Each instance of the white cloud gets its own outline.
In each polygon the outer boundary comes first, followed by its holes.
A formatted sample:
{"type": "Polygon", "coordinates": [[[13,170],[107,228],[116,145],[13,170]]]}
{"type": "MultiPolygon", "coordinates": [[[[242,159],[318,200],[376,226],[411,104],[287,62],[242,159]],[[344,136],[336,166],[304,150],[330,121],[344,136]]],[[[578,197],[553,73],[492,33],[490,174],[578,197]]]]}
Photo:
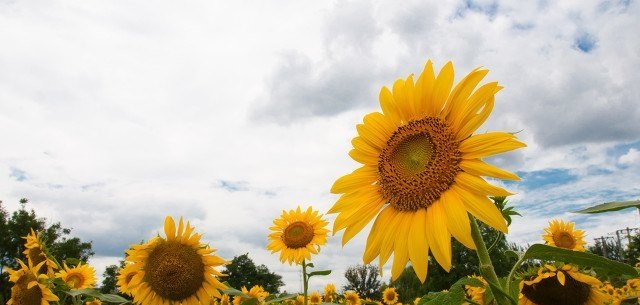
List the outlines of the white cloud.
{"type": "Polygon", "coordinates": [[[619,157],[618,162],[619,164],[624,165],[638,164],[638,161],[640,161],[640,153],[638,150],[634,148],[630,148],[628,152],[625,154],[619,157]]]}

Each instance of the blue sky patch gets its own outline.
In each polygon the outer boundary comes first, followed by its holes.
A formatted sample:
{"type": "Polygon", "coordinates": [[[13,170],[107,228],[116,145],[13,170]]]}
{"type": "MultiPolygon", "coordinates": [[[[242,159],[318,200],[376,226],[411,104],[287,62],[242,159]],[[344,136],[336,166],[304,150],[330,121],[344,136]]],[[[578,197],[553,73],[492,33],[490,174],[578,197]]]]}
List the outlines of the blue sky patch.
{"type": "Polygon", "coordinates": [[[10,177],[11,177],[18,181],[23,181],[27,180],[26,172],[20,169],[13,167],[11,167],[10,177]]]}
{"type": "Polygon", "coordinates": [[[516,172],[521,177],[522,181],[517,182],[518,185],[530,190],[538,189],[549,186],[558,185],[570,183],[575,181],[579,178],[570,172],[570,170],[564,169],[546,169],[544,170],[528,172],[516,172]]]}
{"type": "Polygon", "coordinates": [[[574,47],[581,51],[585,53],[588,53],[593,50],[596,46],[597,41],[595,37],[589,33],[585,33],[577,37],[574,43],[574,47]]]}

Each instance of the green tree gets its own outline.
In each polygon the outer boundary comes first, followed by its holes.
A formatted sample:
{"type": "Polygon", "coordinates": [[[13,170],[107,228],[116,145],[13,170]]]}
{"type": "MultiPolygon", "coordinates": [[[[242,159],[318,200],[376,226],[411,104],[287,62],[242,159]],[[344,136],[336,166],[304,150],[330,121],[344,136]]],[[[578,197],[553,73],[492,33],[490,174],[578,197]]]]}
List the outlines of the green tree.
{"type": "MultiPolygon", "coordinates": [[[[67,258],[76,258],[86,262],[93,254],[91,242],[84,242],[76,237],[69,237],[71,230],[67,228],[63,228],[60,223],[54,223],[47,226],[46,219],[38,217],[33,209],[27,211],[26,207],[28,200],[24,198],[20,200],[20,209],[11,213],[11,218],[0,200],[0,266],[15,269],[19,266],[17,258],[24,259],[24,237],[28,235],[32,230],[39,232],[43,232],[43,239],[49,248],[50,252],[58,262],[62,262],[67,258]]],[[[0,281],[0,295],[4,301],[8,300],[11,286],[8,280],[7,274],[4,269],[0,281]]]]}
{"type": "Polygon", "coordinates": [[[120,294],[117,287],[117,283],[118,279],[117,278],[119,269],[125,266],[124,260],[120,260],[119,265],[108,265],[103,273],[103,280],[100,289],[101,292],[107,294],[120,294]]]}
{"type": "Polygon", "coordinates": [[[357,265],[348,267],[345,273],[345,277],[348,283],[342,288],[345,290],[352,290],[358,293],[358,295],[362,298],[380,299],[381,281],[378,279],[379,273],[378,267],[374,265],[357,265]]]}
{"type": "Polygon", "coordinates": [[[256,266],[254,262],[249,258],[248,253],[234,257],[230,264],[226,265],[224,272],[228,275],[225,279],[232,287],[239,289],[243,286],[245,286],[249,289],[255,285],[260,285],[267,291],[273,294],[279,292],[279,287],[283,286],[282,276],[269,271],[269,269],[264,265],[256,266]]]}

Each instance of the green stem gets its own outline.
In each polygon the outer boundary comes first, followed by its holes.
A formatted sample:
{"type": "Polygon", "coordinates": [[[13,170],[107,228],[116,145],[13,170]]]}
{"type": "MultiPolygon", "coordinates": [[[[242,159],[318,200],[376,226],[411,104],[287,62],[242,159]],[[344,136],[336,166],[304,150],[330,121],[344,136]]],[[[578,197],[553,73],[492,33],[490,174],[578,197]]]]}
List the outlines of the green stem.
{"type": "Polygon", "coordinates": [[[307,305],[307,301],[308,283],[308,279],[306,269],[306,262],[303,258],[302,264],[303,280],[303,291],[304,301],[304,305],[307,305]]]}
{"type": "Polygon", "coordinates": [[[508,293],[510,292],[510,286],[516,271],[520,266],[524,260],[524,255],[522,255],[514,265],[509,274],[507,278],[506,286],[505,288],[508,293]]]}
{"type": "MultiPolygon", "coordinates": [[[[491,283],[496,287],[502,288],[494,269],[487,249],[476,220],[472,215],[469,215],[470,220],[472,237],[476,246],[476,252],[479,259],[479,269],[481,274],[487,282],[491,283]]],[[[496,288],[490,285],[489,286],[498,305],[506,305],[511,303],[498,291],[492,291],[496,288]]]]}

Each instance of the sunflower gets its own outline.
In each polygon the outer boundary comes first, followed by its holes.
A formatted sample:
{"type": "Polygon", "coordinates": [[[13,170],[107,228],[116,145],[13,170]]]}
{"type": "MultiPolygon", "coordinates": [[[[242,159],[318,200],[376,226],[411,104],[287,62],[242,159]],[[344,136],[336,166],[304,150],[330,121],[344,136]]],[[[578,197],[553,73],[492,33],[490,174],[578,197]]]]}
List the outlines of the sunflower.
{"type": "Polygon", "coordinates": [[[295,298],[293,303],[296,305],[304,305],[304,296],[302,295],[297,295],[296,298],[295,298]]]}
{"type": "Polygon", "coordinates": [[[30,305],[34,304],[43,305],[49,305],[49,302],[56,302],[60,300],[51,290],[47,284],[49,277],[43,274],[39,274],[38,271],[45,265],[44,261],[35,266],[31,261],[28,261],[28,266],[18,259],[21,268],[17,270],[8,269],[9,276],[9,280],[14,283],[13,287],[11,289],[11,297],[7,304],[8,305],[30,305]]]}
{"type": "Polygon", "coordinates": [[[324,291],[324,301],[330,303],[334,301],[335,300],[335,296],[337,293],[335,285],[333,283],[329,283],[325,286],[324,291]]]}
{"type": "Polygon", "coordinates": [[[603,284],[599,280],[582,272],[576,267],[566,264],[559,267],[548,265],[539,268],[537,274],[529,277],[520,282],[520,298],[519,305],[556,305],[560,304],[579,305],[598,305],[609,304],[613,301],[612,297],[598,288],[603,284]]]}
{"type": "Polygon", "coordinates": [[[311,260],[311,254],[317,254],[321,246],[326,244],[327,234],[329,230],[325,228],[328,222],[322,219],[322,215],[315,211],[310,207],[303,213],[299,207],[295,210],[283,211],[281,217],[274,220],[274,226],[270,227],[271,233],[268,237],[270,242],[266,248],[273,253],[280,251],[280,261],[284,263],[286,261],[291,265],[292,263],[301,264],[304,259],[311,260]]]}
{"type": "Polygon", "coordinates": [[[224,294],[220,297],[219,304],[220,305],[231,305],[231,302],[229,296],[230,295],[224,294]]]}
{"type": "MultiPolygon", "coordinates": [[[[258,300],[258,304],[260,304],[264,303],[265,298],[269,296],[269,293],[263,289],[263,287],[259,285],[254,285],[249,291],[245,286],[241,287],[241,291],[245,294],[249,296],[258,300]]],[[[240,305],[244,300],[243,298],[239,296],[235,296],[233,302],[234,305],[240,305]]]]}
{"type": "Polygon", "coordinates": [[[27,236],[21,238],[25,239],[25,249],[23,252],[27,258],[27,260],[32,262],[34,265],[38,265],[42,262],[46,262],[44,263],[38,273],[43,273],[49,276],[53,276],[55,270],[59,268],[57,263],[54,260],[50,259],[50,255],[47,254],[48,252],[46,245],[42,238],[42,232],[36,233],[32,228],[31,231],[27,236]]]}
{"type": "Polygon", "coordinates": [[[487,283],[482,276],[471,276],[471,278],[473,278],[477,279],[485,285],[484,287],[465,286],[465,289],[467,294],[471,299],[472,300],[479,304],[485,305],[484,299],[486,290],[485,286],[486,287],[487,283]]]}
{"type": "Polygon", "coordinates": [[[86,305],[102,305],[102,303],[100,299],[94,298],[94,299],[90,301],[86,301],[85,304],[86,305]]]}
{"type": "Polygon", "coordinates": [[[359,296],[357,292],[349,290],[344,293],[345,303],[347,305],[360,305],[361,303],[360,297],[359,296]]]}
{"type": "Polygon", "coordinates": [[[388,305],[392,305],[398,302],[398,295],[394,288],[390,287],[387,287],[383,292],[382,296],[383,298],[384,303],[388,305]]]}
{"type": "Polygon", "coordinates": [[[574,222],[565,222],[562,220],[554,220],[550,221],[548,227],[544,229],[546,233],[542,236],[547,245],[578,251],[585,251],[584,245],[587,243],[584,240],[584,231],[580,230],[574,230],[574,222]]]}
{"type": "Polygon", "coordinates": [[[511,133],[495,132],[471,135],[486,120],[493,108],[495,93],[502,89],[495,81],[474,89],[487,73],[486,69],[475,69],[452,88],[454,75],[452,62],[447,63],[436,77],[430,60],[415,83],[413,76],[395,81],[392,91],[383,86],[380,95],[381,112],[368,113],[357,127],[358,135],[351,141],[354,147],[349,154],[361,167],[335,181],[330,192],[342,195],[328,213],[339,213],[333,226],[334,233],[346,228],[342,240],[343,246],[376,217],[367,240],[363,260],[366,265],[379,256],[381,269],[393,253],[392,280],[397,279],[409,260],[422,283],[426,278],[429,249],[441,266],[449,272],[451,266],[451,235],[469,248],[476,249],[472,237],[468,212],[480,220],[502,232],[507,232],[507,224],[501,213],[487,196],[505,196],[513,194],[500,187],[489,184],[481,176],[513,180],[520,180],[516,175],[484,162],[482,158],[502,153],[526,146],[511,133]]]}
{"type": "Polygon", "coordinates": [[[75,267],[70,268],[65,264],[63,269],[56,273],[56,277],[61,279],[73,289],[77,289],[92,288],[96,281],[95,272],[94,268],[89,265],[81,263],[75,267]]]}
{"type": "Polygon", "coordinates": [[[121,293],[131,295],[131,293],[136,286],[131,284],[132,279],[138,272],[138,268],[133,264],[128,264],[121,268],[118,272],[117,281],[117,285],[121,293]]]}
{"type": "Polygon", "coordinates": [[[217,276],[224,275],[213,268],[227,263],[225,260],[213,254],[216,250],[200,242],[201,234],[193,233],[194,229],[188,221],[185,225],[181,217],[177,229],[173,218],[167,216],[164,223],[165,238],[158,236],[153,238],[146,243],[132,246],[126,253],[125,263],[133,265],[127,272],[135,273],[129,281],[123,281],[126,285],[123,290],[129,290],[135,302],[141,305],[170,304],[178,305],[183,304],[191,305],[208,304],[212,296],[221,297],[219,290],[228,288],[218,280],[217,276]]]}
{"type": "Polygon", "coordinates": [[[322,303],[322,297],[319,291],[314,291],[310,293],[308,298],[309,300],[309,304],[313,305],[317,305],[321,303],[322,303]]]}

